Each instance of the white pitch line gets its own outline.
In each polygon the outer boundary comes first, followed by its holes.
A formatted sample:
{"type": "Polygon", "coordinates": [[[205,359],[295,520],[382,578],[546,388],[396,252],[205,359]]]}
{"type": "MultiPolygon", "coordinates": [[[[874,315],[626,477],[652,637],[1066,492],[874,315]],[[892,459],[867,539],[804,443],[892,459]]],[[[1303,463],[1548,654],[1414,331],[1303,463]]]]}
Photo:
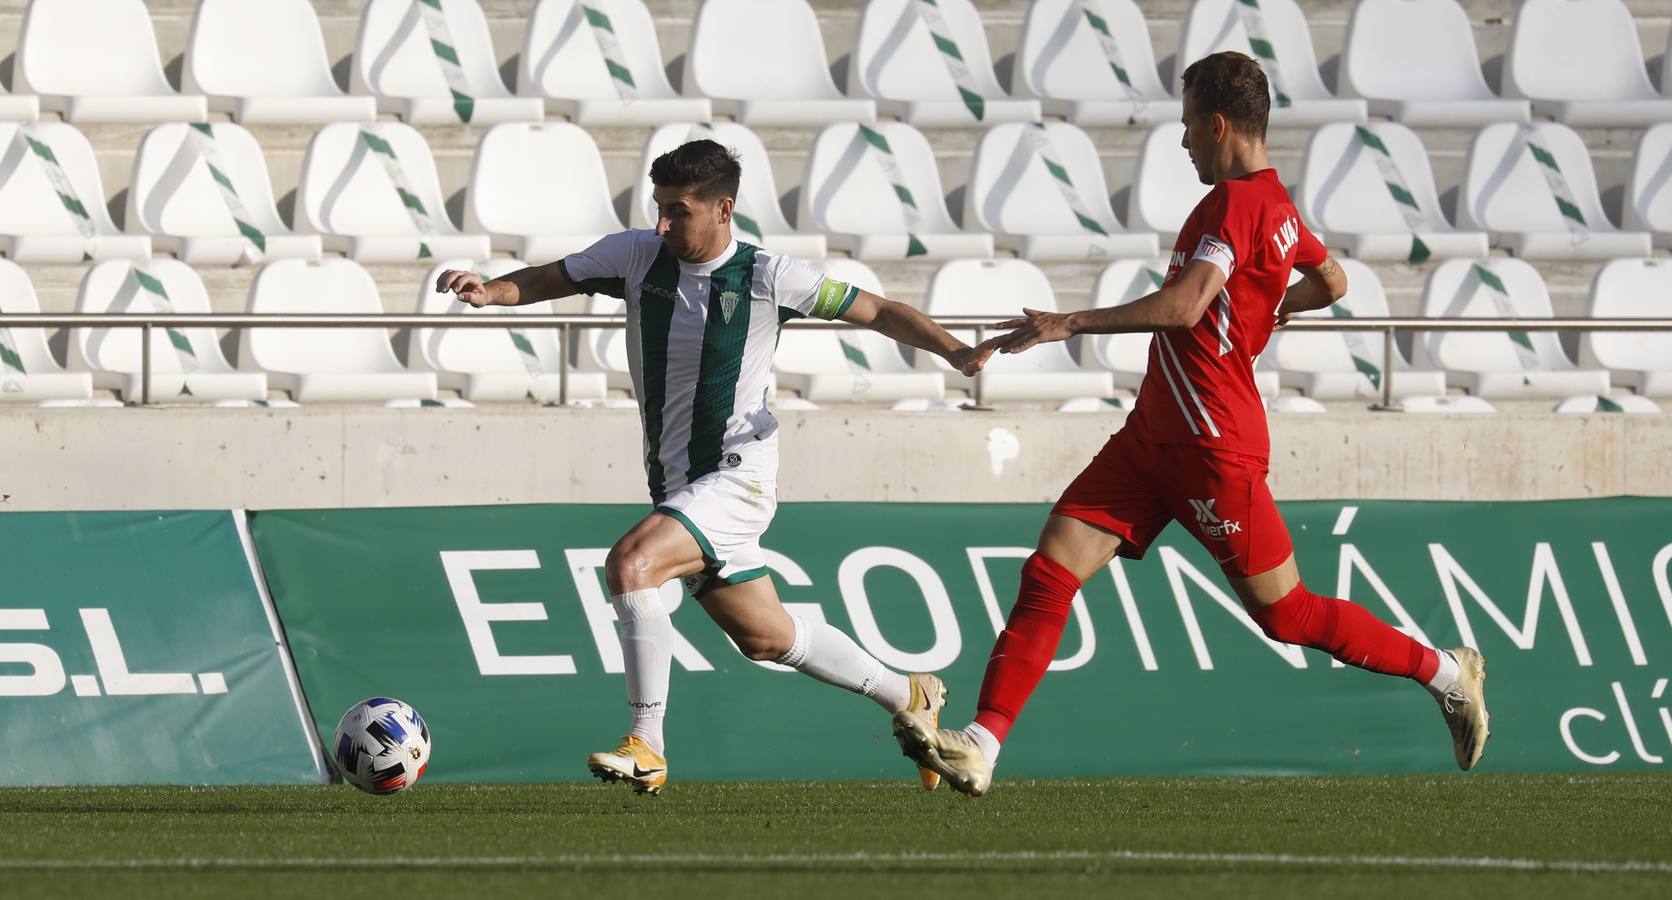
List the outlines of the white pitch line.
{"type": "Polygon", "coordinates": [[[798,867],[838,864],[1003,863],[1050,862],[1076,863],[1189,863],[1221,866],[1364,867],[1420,869],[1459,868],[1482,870],[1625,874],[1672,874],[1672,862],[1640,861],[1543,860],[1522,858],[1220,853],[1116,850],[1059,851],[790,854],[564,854],[545,856],[337,858],[201,858],[0,860],[0,871],[97,869],[106,870],[180,869],[198,870],[387,869],[591,868],[628,864],[798,867]]]}

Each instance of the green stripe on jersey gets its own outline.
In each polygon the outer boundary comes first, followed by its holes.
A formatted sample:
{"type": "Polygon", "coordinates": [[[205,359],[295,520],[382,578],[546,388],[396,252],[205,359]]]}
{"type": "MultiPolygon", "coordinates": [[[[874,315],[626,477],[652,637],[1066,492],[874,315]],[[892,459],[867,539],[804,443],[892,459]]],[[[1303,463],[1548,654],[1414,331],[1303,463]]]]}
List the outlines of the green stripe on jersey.
{"type": "Polygon", "coordinates": [[[727,424],[734,410],[737,388],[750,329],[750,312],[755,259],[758,247],[740,242],[733,257],[712,273],[698,380],[694,398],[686,480],[690,483],[720,468],[727,424]],[[734,293],[738,301],[728,318],[723,300],[728,293],[734,293]]]}
{"type": "Polygon", "coordinates": [[[557,261],[561,274],[582,293],[593,295],[601,294],[621,299],[626,299],[626,291],[625,278],[619,277],[578,280],[573,277],[568,270],[564,258],[557,261]]]}
{"type": "Polygon", "coordinates": [[[639,323],[641,363],[644,396],[640,400],[645,442],[645,459],[649,492],[654,503],[659,504],[665,499],[665,472],[661,461],[664,409],[667,393],[667,370],[669,334],[675,309],[680,271],[678,264],[664,243],[660,247],[654,261],[642,279],[639,299],[640,319],[639,323]]]}

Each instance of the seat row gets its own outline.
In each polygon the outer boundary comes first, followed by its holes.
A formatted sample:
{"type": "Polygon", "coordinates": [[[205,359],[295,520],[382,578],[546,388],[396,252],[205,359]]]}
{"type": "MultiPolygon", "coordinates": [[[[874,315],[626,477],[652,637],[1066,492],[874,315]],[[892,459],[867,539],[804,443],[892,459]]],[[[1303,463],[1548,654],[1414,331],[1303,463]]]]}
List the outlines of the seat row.
{"type": "MultiPolygon", "coordinates": [[[[10,147],[0,171],[0,252],[17,261],[55,263],[148,257],[158,249],[194,264],[235,264],[339,252],[362,262],[398,262],[456,256],[485,259],[493,250],[547,262],[621,229],[600,153],[587,131],[571,123],[504,123],[485,132],[476,150],[460,229],[448,214],[430,148],[417,130],[399,122],[325,125],[310,141],[297,190],[293,227],[281,220],[260,143],[237,123],[173,123],[149,131],[135,155],[122,232],[109,215],[93,149],[81,132],[68,123],[0,124],[0,146],[10,147]]],[[[711,137],[739,151],[744,171],[735,219],[741,238],[796,256],[820,258],[834,248],[864,260],[990,258],[998,247],[1039,262],[1154,257],[1206,191],[1180,146],[1182,124],[1158,125],[1144,142],[1128,202],[1130,228],[1116,217],[1096,145],[1072,123],[1007,123],[985,131],[975,152],[960,227],[948,209],[933,150],[923,134],[904,122],[827,125],[812,142],[793,226],[783,213],[767,152],[756,133],[738,123],[667,125],[650,134],[631,195],[627,227],[651,227],[657,219],[647,174],[652,158],[694,137],[711,137]]],[[[1672,122],[1644,132],[1626,199],[1623,232],[1605,214],[1587,149],[1577,133],[1557,123],[1491,125],[1476,135],[1469,153],[1454,226],[1442,211],[1427,155],[1416,133],[1395,122],[1323,125],[1310,140],[1296,198],[1304,217],[1329,245],[1370,261],[1485,256],[1492,245],[1531,259],[1598,259],[1650,255],[1653,243],[1672,247],[1672,122]]]]}
{"type": "MultiPolygon", "coordinates": [[[[685,52],[681,94],[669,83],[653,18],[642,0],[539,0],[529,17],[513,93],[502,80],[486,17],[476,0],[367,0],[362,15],[346,94],[333,79],[318,19],[308,0],[199,0],[184,58],[181,93],[166,81],[144,0],[30,0],[16,53],[14,95],[0,97],[0,118],[33,121],[44,107],[72,121],[203,121],[209,111],[225,111],[244,122],[309,123],[372,120],[379,111],[419,124],[540,120],[547,113],[594,125],[655,124],[728,116],[750,125],[814,125],[894,116],[919,126],[960,126],[1062,115],[1079,124],[1151,124],[1180,116],[1179,88],[1163,86],[1142,11],[1134,0],[1035,0],[1028,9],[1009,94],[996,76],[982,21],[969,0],[867,0],[850,62],[847,95],[832,80],[818,20],[807,0],[704,0],[685,52]]],[[[1294,0],[1194,0],[1172,68],[1225,48],[1256,55],[1269,73],[1277,126],[1363,120],[1372,112],[1415,125],[1476,125],[1546,114],[1569,124],[1639,126],[1672,118],[1672,98],[1651,86],[1633,17],[1623,0],[1525,0],[1517,7],[1504,69],[1505,96],[1494,95],[1483,77],[1469,19],[1457,0],[1358,0],[1341,59],[1340,97],[1323,83],[1304,12],[1294,0]]]]}
{"type": "MultiPolygon", "coordinates": [[[[227,361],[212,328],[153,329],[151,397],[171,402],[266,401],[270,390],[289,392],[295,402],[434,400],[439,389],[456,390],[465,402],[558,399],[562,366],[569,366],[568,398],[603,401],[612,389],[629,391],[627,336],[622,329],[577,328],[568,347],[560,347],[556,328],[518,328],[517,314],[553,312],[552,302],[477,311],[432,288],[442,268],[472,268],[492,278],[524,266],[520,260],[440,261],[419,285],[416,309],[438,323],[410,332],[403,366],[383,328],[254,328],[239,332],[236,367],[227,361]],[[506,328],[447,328],[449,316],[503,315],[506,328]]],[[[1279,332],[1260,359],[1256,375],[1262,394],[1276,402],[1285,387],[1313,400],[1378,398],[1388,377],[1393,395],[1421,408],[1445,403],[1449,387],[1467,391],[1470,398],[1608,397],[1615,387],[1636,391],[1611,403],[1672,396],[1672,333],[1593,333],[1582,336],[1576,365],[1551,332],[1434,332],[1417,336],[1412,360],[1384,357],[1382,340],[1367,333],[1279,332]]],[[[943,401],[948,388],[969,391],[971,382],[926,353],[908,363],[898,345],[873,332],[791,329],[784,334],[775,358],[779,387],[807,401],[943,401]]],[[[52,356],[44,328],[0,328],[0,399],[15,401],[87,400],[94,388],[112,389],[130,401],[140,396],[142,345],[137,328],[72,329],[66,371],[52,356]]],[[[1148,334],[1082,338],[1076,351],[1061,342],[991,360],[984,377],[986,398],[1013,401],[1105,399],[1140,386],[1148,358],[1148,334]]],[[[1545,284],[1529,263],[1507,258],[1450,261],[1434,269],[1425,287],[1424,316],[1548,319],[1553,312],[1545,284]]],[[[282,260],[264,266],[252,281],[246,310],[253,314],[382,313],[377,285],[365,269],[348,259],[282,260]]],[[[929,315],[1009,317],[1022,307],[1056,310],[1053,288],[1041,270],[1024,260],[958,260],[939,267],[928,286],[924,308],[929,315]]],[[[104,262],[91,267],[81,283],[76,309],[84,313],[208,313],[208,294],[194,270],[178,260],[104,262]]],[[[1672,292],[1672,260],[1620,260],[1604,266],[1593,284],[1589,314],[1598,317],[1665,317],[1672,292]]],[[[1166,260],[1124,260],[1109,265],[1096,280],[1094,306],[1120,305],[1152,292],[1166,272],[1166,260]]],[[[1348,297],[1319,316],[1385,317],[1387,297],[1372,269],[1347,260],[1348,297]]],[[[37,313],[34,291],[23,269],[0,260],[0,313],[37,313]]],[[[873,293],[886,293],[874,273],[856,260],[828,260],[828,273],[873,293]]],[[[586,303],[590,313],[620,313],[621,302],[600,296],[586,303]]]]}

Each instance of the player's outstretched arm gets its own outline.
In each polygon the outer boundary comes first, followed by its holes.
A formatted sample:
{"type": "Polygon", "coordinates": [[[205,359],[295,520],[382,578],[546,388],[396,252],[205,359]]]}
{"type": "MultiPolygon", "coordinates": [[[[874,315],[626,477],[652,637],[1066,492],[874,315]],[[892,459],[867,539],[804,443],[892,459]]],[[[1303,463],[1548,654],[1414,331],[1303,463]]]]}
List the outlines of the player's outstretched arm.
{"type": "Polygon", "coordinates": [[[978,347],[972,348],[960,341],[923,313],[907,305],[860,290],[854,301],[840,317],[843,321],[867,327],[900,343],[937,354],[966,376],[973,376],[982,368],[992,352],[996,339],[985,342],[978,347]]]}
{"type": "Polygon", "coordinates": [[[1344,271],[1332,256],[1327,256],[1318,267],[1295,266],[1295,271],[1301,275],[1301,279],[1287,289],[1278,311],[1279,326],[1284,325],[1296,313],[1328,307],[1346,295],[1347,281],[1344,271]]]}
{"type": "Polygon", "coordinates": [[[464,270],[447,269],[438,277],[436,288],[437,293],[454,292],[460,301],[478,308],[489,305],[516,306],[569,296],[578,293],[577,287],[566,277],[558,264],[554,262],[546,265],[527,267],[486,282],[476,273],[464,270]]]}
{"type": "Polygon", "coordinates": [[[996,348],[1003,353],[1019,353],[1037,344],[1063,340],[1078,334],[1144,332],[1194,326],[1226,282],[1226,275],[1214,264],[1201,260],[1192,260],[1183,269],[1177,279],[1154,292],[1127,304],[1063,314],[1024,309],[1024,317],[999,322],[996,327],[1016,329],[997,339],[996,348]]]}

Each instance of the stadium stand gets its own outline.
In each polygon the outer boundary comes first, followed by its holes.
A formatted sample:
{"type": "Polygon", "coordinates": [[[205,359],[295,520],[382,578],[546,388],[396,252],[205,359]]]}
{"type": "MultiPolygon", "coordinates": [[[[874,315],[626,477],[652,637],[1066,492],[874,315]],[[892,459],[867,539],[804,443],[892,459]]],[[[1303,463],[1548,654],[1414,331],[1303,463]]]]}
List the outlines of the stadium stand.
{"type": "Polygon", "coordinates": [[[1202,184],[1188,157],[1181,150],[1184,128],[1180,123],[1169,123],[1152,129],[1142,142],[1129,204],[1129,220],[1134,231],[1157,231],[1163,244],[1170,246],[1192,209],[1211,188],[1202,184]]]}
{"type": "Polygon", "coordinates": [[[1505,92],[1508,96],[1531,98],[1534,112],[1573,126],[1646,126],[1672,119],[1672,100],[1657,95],[1649,80],[1636,28],[1629,8],[1619,0],[1524,0],[1517,6],[1504,65],[1505,92]]]}
{"type": "MultiPolygon", "coordinates": [[[[86,401],[92,398],[93,384],[89,372],[68,372],[58,363],[49,346],[45,328],[0,327],[0,403],[39,403],[45,401],[86,401]]],[[[20,266],[8,260],[0,260],[0,313],[27,314],[40,312],[37,295],[27,273],[20,266]]]]}
{"type": "Polygon", "coordinates": [[[333,79],[319,20],[309,0],[269,0],[258,5],[242,0],[205,0],[197,5],[183,59],[182,84],[187,93],[207,95],[208,111],[229,113],[240,123],[317,124],[342,121],[374,121],[377,112],[374,98],[347,95],[333,79]]]}
{"type": "MultiPolygon", "coordinates": [[[[1085,368],[1110,371],[1115,387],[1135,391],[1146,373],[1151,335],[1146,333],[1086,335],[1079,340],[1079,360],[1085,368]]],[[[1092,308],[1098,308],[1121,305],[1153,292],[1160,285],[1168,270],[1169,262],[1165,257],[1151,260],[1119,260],[1104,268],[1098,276],[1092,292],[1092,308]]]]}
{"type": "Polygon", "coordinates": [[[379,112],[394,113],[410,124],[490,123],[541,120],[545,112],[539,98],[515,96],[507,89],[499,73],[487,20],[476,0],[442,0],[436,5],[410,0],[367,0],[361,19],[351,70],[350,93],[377,97],[379,112]]]}
{"type": "Polygon", "coordinates": [[[712,105],[707,98],[679,96],[668,80],[652,14],[641,0],[540,0],[529,17],[525,44],[518,64],[517,93],[543,98],[548,115],[562,115],[583,126],[663,125],[668,123],[712,120],[712,105]]]}
{"type": "MultiPolygon", "coordinates": [[[[575,330],[574,360],[577,367],[581,372],[603,374],[607,387],[613,390],[634,391],[629,369],[629,356],[625,330],[618,328],[584,328],[575,330]]],[[[586,301],[585,312],[596,315],[622,315],[623,301],[609,296],[594,296],[586,301]]]]}
{"type": "Polygon", "coordinates": [[[40,110],[39,98],[33,95],[21,95],[13,93],[0,84],[0,122],[34,122],[39,118],[40,110]]]}
{"type": "Polygon", "coordinates": [[[152,241],[144,235],[123,235],[114,224],[105,203],[105,193],[95,153],[85,136],[71,124],[50,121],[32,124],[0,123],[0,147],[6,147],[0,166],[0,251],[14,261],[32,263],[70,263],[117,258],[149,258],[152,241]]]}
{"type": "Polygon", "coordinates": [[[1367,99],[1370,114],[1390,117],[1408,126],[1479,126],[1502,121],[1530,122],[1530,104],[1527,100],[1499,97],[1487,86],[1468,13],[1456,0],[1360,0],[1353,7],[1341,55],[1340,67],[1342,95],[1367,99]]]}
{"type": "Polygon", "coordinates": [[[1053,261],[1155,256],[1159,250],[1157,236],[1148,232],[1128,233],[1114,216],[1096,147],[1083,131],[1069,123],[1052,122],[1041,125],[1014,123],[998,125],[985,130],[976,149],[966,190],[963,222],[994,234],[996,245],[1033,261],[1053,261]]]}
{"type": "Polygon", "coordinates": [[[142,0],[33,0],[25,11],[13,66],[14,89],[20,94],[38,94],[42,109],[60,112],[68,122],[141,122],[204,121],[208,111],[203,95],[177,93],[164,76],[152,21],[142,0]]]}
{"type": "Polygon", "coordinates": [[[1039,100],[1009,97],[996,79],[982,21],[968,0],[870,0],[865,6],[851,63],[850,91],[856,95],[876,98],[880,114],[897,117],[918,127],[947,127],[1022,121],[1038,122],[1041,115],[1039,100]]]}
{"type": "MultiPolygon", "coordinates": [[[[213,329],[205,327],[153,328],[150,334],[151,398],[173,403],[266,399],[268,378],[263,372],[237,371],[226,359],[213,329]]],[[[189,265],[171,258],[140,262],[113,260],[94,265],[83,278],[77,299],[77,313],[209,313],[210,305],[204,283],[189,265]]],[[[142,333],[134,328],[80,328],[73,330],[69,343],[69,369],[91,372],[95,387],[114,390],[125,400],[136,403],[143,396],[142,333]]]]}
{"type": "MultiPolygon", "coordinates": [[[[810,401],[886,402],[913,399],[943,400],[945,393],[945,379],[939,372],[915,371],[904,359],[899,345],[873,332],[861,330],[837,332],[825,329],[790,329],[783,332],[773,361],[779,387],[810,401]]],[[[828,276],[883,297],[887,296],[874,272],[859,261],[833,258],[820,263],[828,276]]]]}
{"type": "Polygon", "coordinates": [[[149,233],[154,247],[193,265],[231,265],[291,257],[318,259],[323,251],[319,235],[295,235],[283,222],[276,207],[265,158],[256,137],[238,124],[224,122],[199,124],[176,123],[158,126],[146,134],[137,152],[129,185],[125,218],[129,231],[149,233]]]}
{"type": "MultiPolygon", "coordinates": [[[[1610,370],[1613,383],[1633,388],[1640,396],[1672,397],[1672,334],[1661,332],[1592,332],[1581,335],[1579,346],[1580,366],[1610,370]]],[[[1672,314],[1672,261],[1661,259],[1617,260],[1603,266],[1594,279],[1586,312],[1590,317],[1666,317],[1672,314]]]]}
{"type": "MultiPolygon", "coordinates": [[[[1368,111],[1363,99],[1335,97],[1322,82],[1306,17],[1294,0],[1195,0],[1186,19],[1176,60],[1182,60],[1175,69],[1181,73],[1188,62],[1221,50],[1234,50],[1258,57],[1267,74],[1274,95],[1270,121],[1274,127],[1310,125],[1339,121],[1364,121],[1368,111]]],[[[1174,84],[1175,94],[1179,94],[1182,85],[1174,84]]]]}
{"type": "Polygon", "coordinates": [[[806,0],[779,0],[768,5],[752,0],[706,0],[698,10],[685,59],[682,87],[686,95],[711,98],[715,112],[747,125],[806,126],[842,122],[875,122],[877,106],[873,100],[847,97],[838,92],[829,72],[820,23],[806,0]],[[748,47],[748,53],[738,53],[740,44],[748,47]]]}
{"type": "Polygon", "coordinates": [[[1663,411],[1658,404],[1648,398],[1636,395],[1629,394],[1608,396],[1596,395],[1577,396],[1564,399],[1557,404],[1553,411],[1562,414],[1624,413],[1633,414],[1658,414],[1663,411]]]}
{"type": "Polygon", "coordinates": [[[1182,113],[1182,102],[1171,95],[1160,81],[1143,13],[1133,0],[1105,0],[1083,10],[1078,0],[1037,0],[1029,6],[1016,55],[1012,83],[1016,96],[1040,98],[1045,114],[1064,116],[1069,121],[1082,126],[1147,125],[1176,121],[1182,113]]]}
{"type": "Polygon", "coordinates": [[[1631,174],[1626,186],[1623,221],[1628,230],[1645,230],[1651,232],[1653,244],[1662,247],[1672,247],[1672,122],[1665,122],[1646,129],[1635,150],[1631,174]]]}
{"type": "Polygon", "coordinates": [[[477,146],[466,203],[465,231],[490,234],[494,249],[542,263],[585,248],[604,235],[623,230],[612,200],[602,158],[591,136],[582,127],[567,122],[502,124],[490,129],[477,146]]]}

